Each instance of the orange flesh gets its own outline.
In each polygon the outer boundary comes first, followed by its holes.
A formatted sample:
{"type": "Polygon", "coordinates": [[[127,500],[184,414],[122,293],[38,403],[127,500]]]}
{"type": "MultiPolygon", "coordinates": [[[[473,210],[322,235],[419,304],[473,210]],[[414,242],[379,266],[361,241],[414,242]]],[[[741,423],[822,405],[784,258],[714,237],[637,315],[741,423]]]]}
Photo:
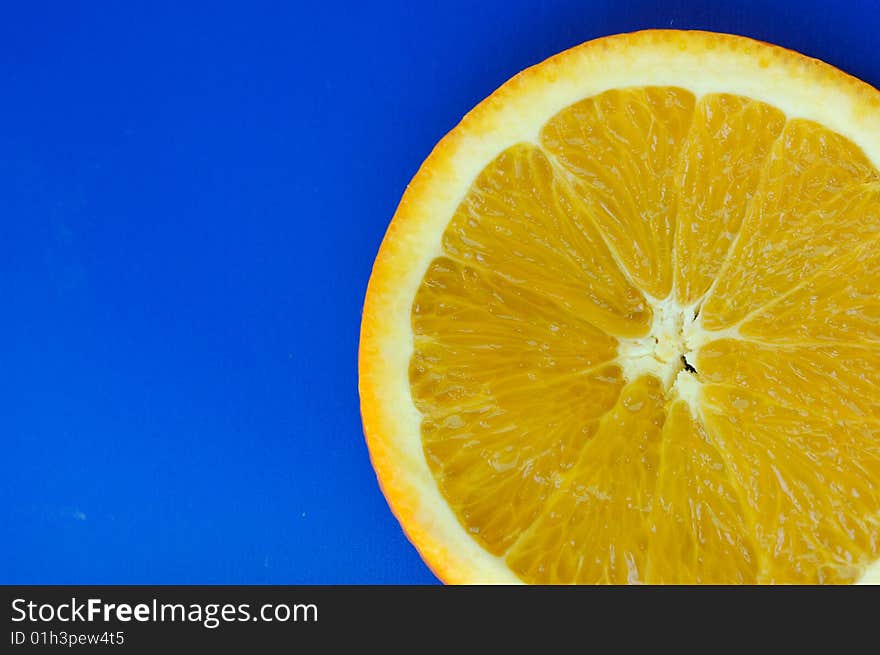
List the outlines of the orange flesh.
{"type": "Polygon", "coordinates": [[[545,124],[537,144],[521,143],[502,152],[476,179],[443,234],[443,254],[430,264],[411,307],[415,347],[410,363],[411,394],[421,415],[423,450],[440,490],[469,534],[528,583],[616,583],[851,582],[880,554],[880,442],[880,298],[880,185],[877,172],[855,144],[815,123],[786,117],[768,104],[733,95],[695,96],[677,87],[648,87],[609,91],[566,108],[545,124]],[[679,311],[676,325],[696,324],[705,336],[698,349],[667,356],[674,363],[685,356],[699,388],[687,397],[670,378],[625,367],[629,344],[653,335],[661,299],[679,311]]]}

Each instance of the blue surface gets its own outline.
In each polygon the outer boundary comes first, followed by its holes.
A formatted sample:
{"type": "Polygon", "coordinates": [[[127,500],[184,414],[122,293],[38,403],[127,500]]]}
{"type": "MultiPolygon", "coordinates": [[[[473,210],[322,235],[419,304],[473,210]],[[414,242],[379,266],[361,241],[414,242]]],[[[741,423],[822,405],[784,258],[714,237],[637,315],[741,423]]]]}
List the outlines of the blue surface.
{"type": "Polygon", "coordinates": [[[407,542],[379,492],[362,437],[358,407],[356,362],[360,309],[372,261],[403,188],[436,141],[471,107],[517,71],[569,46],[601,35],[650,27],[703,28],[745,34],[818,56],[876,85],[880,82],[880,59],[875,48],[880,18],[874,2],[825,2],[505,2],[286,3],[5,3],[0,27],[0,384],[0,583],[423,583],[435,580],[407,542]]]}

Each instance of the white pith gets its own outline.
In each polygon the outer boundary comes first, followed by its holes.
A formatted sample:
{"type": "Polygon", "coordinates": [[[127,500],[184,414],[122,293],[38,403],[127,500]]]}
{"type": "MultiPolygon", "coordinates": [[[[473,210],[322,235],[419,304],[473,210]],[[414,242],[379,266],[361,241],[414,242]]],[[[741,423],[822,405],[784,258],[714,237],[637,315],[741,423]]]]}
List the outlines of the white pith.
{"type": "Polygon", "coordinates": [[[670,398],[676,396],[692,405],[696,403],[697,380],[693,374],[685,369],[685,361],[692,366],[696,359],[696,353],[703,344],[717,337],[703,329],[695,315],[697,303],[687,307],[681,305],[671,296],[665,299],[651,302],[653,313],[652,325],[648,336],[633,339],[619,338],[617,362],[621,367],[626,381],[632,381],[643,375],[652,375],[658,378],[669,391],[670,398]]]}

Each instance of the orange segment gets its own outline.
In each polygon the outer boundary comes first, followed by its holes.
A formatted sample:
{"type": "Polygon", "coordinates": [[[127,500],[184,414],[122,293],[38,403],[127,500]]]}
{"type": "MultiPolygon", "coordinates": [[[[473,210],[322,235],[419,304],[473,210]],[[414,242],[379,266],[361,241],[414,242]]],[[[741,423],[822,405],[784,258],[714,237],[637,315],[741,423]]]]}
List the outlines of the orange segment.
{"type": "Polygon", "coordinates": [[[671,288],[672,276],[671,258],[677,198],[676,176],[682,143],[690,125],[695,100],[692,93],[671,86],[612,90],[574,104],[553,117],[541,131],[541,143],[579,183],[577,189],[598,225],[638,286],[656,298],[664,298],[671,288]]]}
{"type": "Polygon", "coordinates": [[[416,297],[413,314],[415,351],[409,368],[414,400],[423,417],[422,436],[426,455],[442,491],[470,533],[492,552],[502,553],[533,520],[561,475],[574,463],[587,439],[593,434],[595,421],[614,404],[622,384],[620,368],[606,363],[616,355],[616,341],[531,292],[516,288],[499,276],[490,276],[441,257],[433,263],[416,297]]]}
{"type": "Polygon", "coordinates": [[[744,322],[739,331],[745,335],[764,335],[773,340],[862,343],[872,346],[875,359],[880,351],[880,230],[880,185],[873,185],[856,196],[847,209],[838,213],[835,218],[840,229],[834,231],[845,250],[836,249],[838,256],[828,260],[823,269],[801,281],[771,304],[744,322]],[[857,222],[862,227],[850,235],[845,231],[857,222]]]}
{"type": "Polygon", "coordinates": [[[728,265],[722,269],[715,285],[703,305],[704,325],[709,329],[716,330],[734,325],[750,313],[759,309],[825,266],[831,256],[854,246],[878,230],[874,216],[865,217],[859,210],[860,185],[878,179],[877,172],[859,148],[850,141],[818,124],[803,120],[791,120],[786,124],[781,137],[775,144],[757,194],[730,255],[728,265]]]}
{"type": "Polygon", "coordinates": [[[880,356],[861,347],[848,345],[810,346],[756,344],[727,339],[704,346],[697,363],[706,383],[704,389],[709,423],[719,436],[739,484],[745,489],[758,522],[756,532],[764,561],[764,581],[847,582],[858,578],[866,563],[876,559],[880,545],[880,498],[875,482],[880,471],[880,407],[874,393],[880,383],[880,356]]]}
{"type": "Polygon", "coordinates": [[[880,348],[873,349],[854,344],[801,345],[756,343],[733,339],[724,339],[707,344],[701,349],[696,365],[704,382],[762,394],[766,402],[830,421],[880,421],[880,397],[875,393],[880,386],[880,348]]]}
{"type": "Polygon", "coordinates": [[[547,503],[541,515],[532,528],[515,544],[506,558],[512,569],[530,583],[633,583],[644,581],[654,487],[658,473],[660,436],[664,420],[663,391],[657,378],[646,376],[631,383],[623,390],[617,403],[602,420],[594,437],[588,441],[578,462],[547,503]]]}
{"type": "Polygon", "coordinates": [[[701,423],[693,418],[688,404],[678,399],[671,406],[663,429],[660,474],[651,518],[652,532],[648,548],[647,581],[653,584],[678,583],[718,584],[754,584],[758,579],[759,563],[753,544],[752,525],[754,518],[745,514],[739,487],[731,480],[723,457],[714,441],[701,423]]]}
{"type": "Polygon", "coordinates": [[[711,385],[704,387],[706,423],[725,454],[734,481],[743,491],[749,511],[756,517],[754,535],[761,564],[760,582],[845,583],[857,581],[864,570],[880,553],[880,493],[875,482],[880,478],[880,461],[876,445],[880,439],[880,425],[859,422],[830,421],[779,406],[756,394],[742,390],[711,385]]]}
{"type": "Polygon", "coordinates": [[[754,195],[771,147],[783,128],[785,117],[781,111],[764,103],[728,94],[708,94],[697,103],[691,128],[683,147],[681,189],[679,196],[675,248],[675,282],[677,298],[682,305],[690,306],[705,293],[715,278],[733,240],[739,231],[747,207],[754,195]]]}
{"type": "Polygon", "coordinates": [[[536,147],[522,144],[510,148],[484,169],[455,213],[443,236],[443,249],[447,254],[471,265],[494,272],[549,298],[575,315],[584,317],[616,334],[630,336],[645,333],[652,314],[642,294],[626,280],[569,185],[553,171],[545,155],[536,147]]]}

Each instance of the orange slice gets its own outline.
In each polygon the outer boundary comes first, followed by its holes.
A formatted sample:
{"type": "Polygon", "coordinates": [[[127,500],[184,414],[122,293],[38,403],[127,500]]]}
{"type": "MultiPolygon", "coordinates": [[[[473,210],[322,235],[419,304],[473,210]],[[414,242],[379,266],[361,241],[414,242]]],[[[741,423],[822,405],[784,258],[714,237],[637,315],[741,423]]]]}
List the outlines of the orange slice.
{"type": "Polygon", "coordinates": [[[821,62],[745,38],[701,32],[651,31],[588,42],[521,73],[480,104],[435,148],[407,189],[376,259],[364,307],[359,364],[362,417],[371,457],[385,495],[406,533],[439,578],[452,583],[842,583],[880,580],[880,110],[879,92],[821,62]]]}

